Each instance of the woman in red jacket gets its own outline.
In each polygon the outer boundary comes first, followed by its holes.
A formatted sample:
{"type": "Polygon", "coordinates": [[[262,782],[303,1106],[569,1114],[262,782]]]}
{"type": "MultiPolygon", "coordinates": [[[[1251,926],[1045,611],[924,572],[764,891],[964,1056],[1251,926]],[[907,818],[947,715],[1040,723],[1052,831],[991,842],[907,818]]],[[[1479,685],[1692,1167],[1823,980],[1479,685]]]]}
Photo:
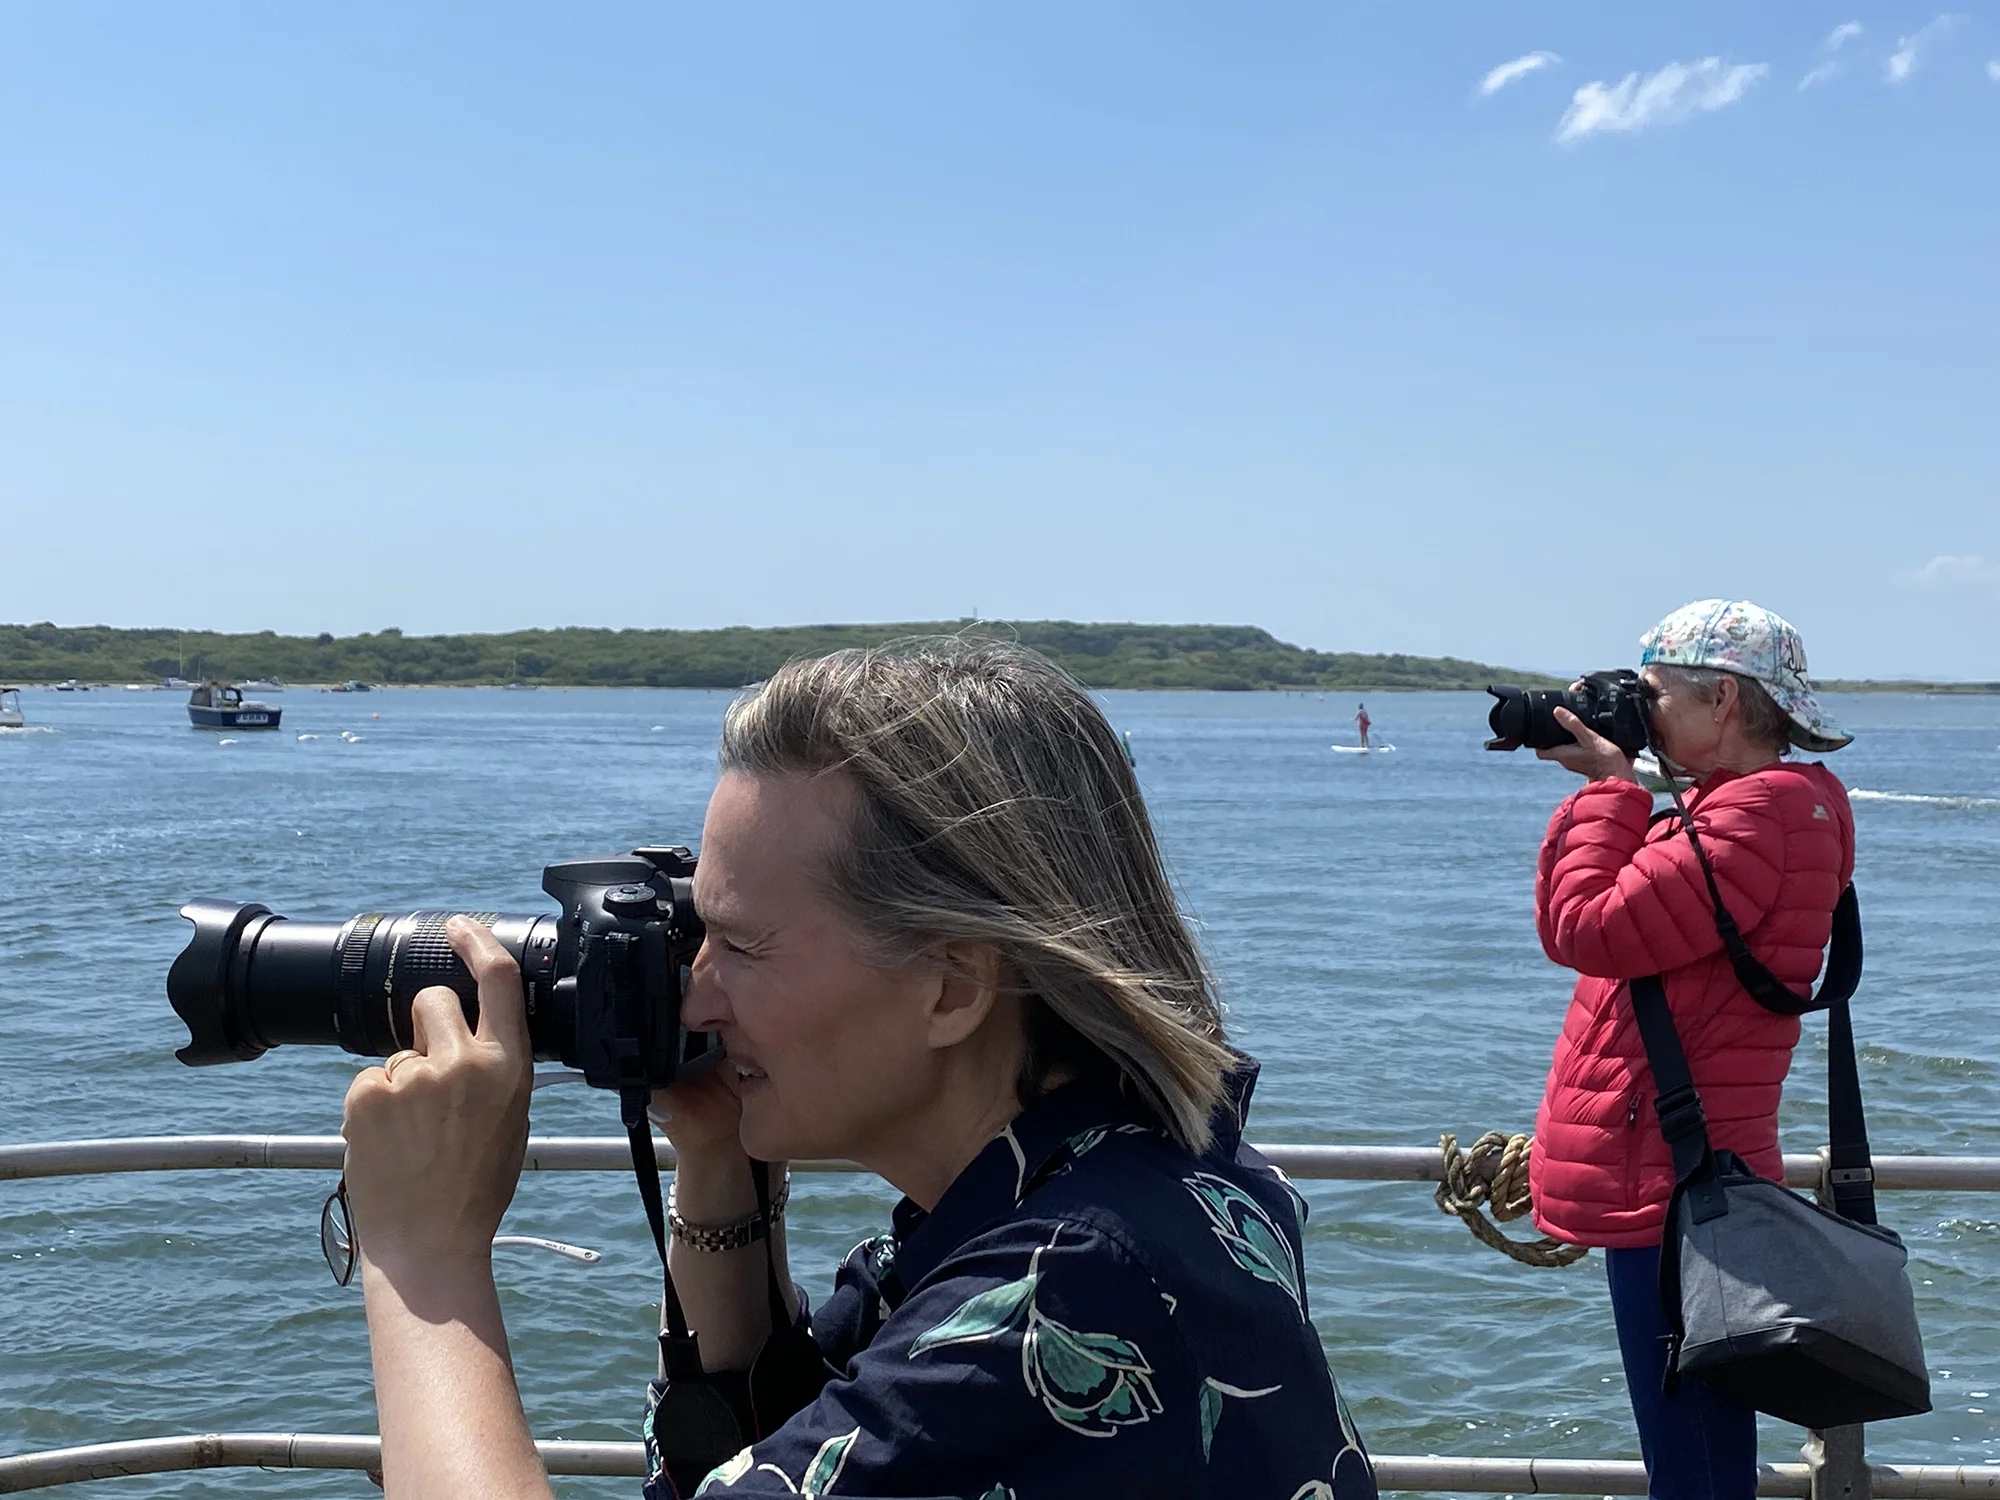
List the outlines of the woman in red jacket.
{"type": "MultiPolygon", "coordinates": [[[[1734,1150],[1759,1175],[1782,1179],[1776,1111],[1801,1023],[1761,1008],[1739,984],[1722,949],[1707,884],[1677,818],[1651,822],[1654,804],[1625,753],[1561,708],[1555,713],[1578,743],[1538,753],[1588,778],[1555,812],[1541,850],[1537,880],[1537,930],[1550,959],[1579,973],[1538,1116],[1531,1176],[1537,1218],[1546,1233],[1605,1250],[1612,1307],[1652,1496],[1659,1500],[1746,1500],[1755,1493],[1755,1413],[1687,1379],[1672,1400],[1663,1395],[1667,1328],[1657,1288],[1659,1249],[1675,1172],[1654,1111],[1655,1089],[1627,991],[1627,980],[1660,973],[1716,1147],[1734,1150]]],[[[1693,786],[1686,798],[1726,904],[1757,958],[1792,988],[1807,988],[1818,973],[1838,896],[1852,875],[1855,834],[1844,787],[1823,765],[1785,760],[1791,747],[1826,753],[1850,742],[1813,698],[1798,633],[1783,618],[1746,601],[1703,600],[1675,612],[1641,640],[1656,750],[1693,786]]]]}

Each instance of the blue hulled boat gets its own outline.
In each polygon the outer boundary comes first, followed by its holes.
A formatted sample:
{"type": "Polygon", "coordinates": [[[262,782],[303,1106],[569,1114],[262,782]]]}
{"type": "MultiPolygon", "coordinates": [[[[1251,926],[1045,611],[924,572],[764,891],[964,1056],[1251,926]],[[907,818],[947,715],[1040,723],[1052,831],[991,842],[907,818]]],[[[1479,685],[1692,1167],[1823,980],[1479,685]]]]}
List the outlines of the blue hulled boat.
{"type": "Polygon", "coordinates": [[[192,725],[196,728],[270,730],[279,728],[282,709],[258,701],[245,699],[240,688],[230,683],[207,682],[193,688],[187,709],[192,725]]]}

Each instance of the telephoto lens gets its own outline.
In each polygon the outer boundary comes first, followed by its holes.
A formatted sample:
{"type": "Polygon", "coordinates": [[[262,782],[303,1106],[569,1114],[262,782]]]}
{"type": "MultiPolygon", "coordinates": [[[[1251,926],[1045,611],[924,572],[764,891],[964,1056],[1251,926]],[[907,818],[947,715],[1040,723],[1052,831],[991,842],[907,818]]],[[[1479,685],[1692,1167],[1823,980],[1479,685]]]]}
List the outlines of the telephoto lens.
{"type": "Polygon", "coordinates": [[[1561,690],[1526,689],[1512,686],[1490,686],[1486,689],[1496,700],[1489,713],[1489,726],[1494,735],[1485,742],[1484,749],[1509,752],[1524,747],[1537,750],[1575,743],[1575,737],[1555,720],[1553,710],[1560,705],[1582,715],[1585,706],[1575,694],[1561,690]]]}
{"type": "MultiPolygon", "coordinates": [[[[560,904],[560,914],[462,913],[487,926],[520,967],[533,1057],[578,1068],[594,1086],[623,1089],[662,1087],[715,1051],[712,1037],[680,1026],[681,1002],[703,931],[692,900],[693,855],[679,846],[555,863],[544,870],[543,887],[560,904]]],[[[175,1055],[193,1066],[250,1060],[279,1045],[334,1045],[361,1056],[382,1057],[412,1045],[411,1004],[420,991],[441,984],[458,994],[469,1024],[477,1021],[477,983],[452,950],[444,931],[452,910],[418,910],[399,915],[365,913],[340,922],[288,920],[262,905],[196,900],[181,909],[196,931],[167,976],[169,1001],[190,1030],[190,1041],[175,1055]]]]}
{"type": "MultiPolygon", "coordinates": [[[[176,1054],[189,1065],[250,1060],[278,1045],[335,1045],[362,1056],[386,1056],[411,1045],[410,1006],[417,992],[441,984],[459,994],[469,1023],[477,1024],[477,983],[452,951],[444,930],[453,911],[416,911],[394,917],[370,912],[341,922],[289,920],[260,905],[197,900],[180,912],[195,923],[196,934],[169,971],[168,997],[191,1031],[191,1041],[176,1054]]],[[[470,911],[464,914],[489,927],[521,968],[529,1004],[530,1037],[538,1060],[555,1060],[563,1050],[550,1005],[533,1003],[550,988],[558,944],[555,918],[470,911]]]]}

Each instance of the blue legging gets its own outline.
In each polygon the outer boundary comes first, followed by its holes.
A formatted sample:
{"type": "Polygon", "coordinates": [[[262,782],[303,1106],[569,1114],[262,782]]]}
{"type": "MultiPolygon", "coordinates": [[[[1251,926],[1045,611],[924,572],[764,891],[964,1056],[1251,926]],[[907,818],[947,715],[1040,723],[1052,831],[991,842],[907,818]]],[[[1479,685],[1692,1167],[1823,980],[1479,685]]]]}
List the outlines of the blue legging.
{"type": "Polygon", "coordinates": [[[1673,1400],[1662,1393],[1669,1329],[1660,1303],[1658,1286],[1659,1248],[1650,1247],[1606,1250],[1607,1278],[1626,1378],[1653,1500],[1751,1500],[1755,1493],[1757,1456],[1754,1410],[1716,1395],[1699,1379],[1683,1379],[1673,1400]]]}

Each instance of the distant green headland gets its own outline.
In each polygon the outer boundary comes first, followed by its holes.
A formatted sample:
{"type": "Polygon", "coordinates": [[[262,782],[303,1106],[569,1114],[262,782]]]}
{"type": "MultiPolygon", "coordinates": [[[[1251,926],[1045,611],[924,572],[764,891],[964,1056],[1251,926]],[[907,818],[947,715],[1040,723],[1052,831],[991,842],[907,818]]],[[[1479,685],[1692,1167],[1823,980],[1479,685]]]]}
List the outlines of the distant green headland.
{"type": "MultiPolygon", "coordinates": [[[[0,625],[0,682],[139,682],[174,676],[236,680],[271,677],[303,683],[363,682],[408,685],[489,685],[516,681],[549,686],[734,688],[762,679],[791,658],[927,635],[951,634],[1015,640],[1044,652],[1093,689],[1311,690],[1479,690],[1492,681],[1553,688],[1565,683],[1549,675],[1457,658],[1315,651],[1287,643],[1254,626],[962,621],[695,630],[559,629],[414,637],[396,629],[344,637],[36,625],[0,625]]],[[[1818,685],[1829,692],[1996,693],[2000,683],[1828,680],[1818,685]]]]}
{"type": "Polygon", "coordinates": [[[1280,641],[1260,628],[1236,626],[956,621],[704,630],[530,629],[499,634],[415,636],[393,629],[347,637],[220,633],[158,629],[0,625],[0,681],[141,682],[173,676],[235,680],[270,677],[295,682],[472,685],[520,682],[550,686],[738,687],[767,677],[788,659],[917,636],[953,634],[1016,640],[1046,654],[1093,688],[1248,690],[1477,690],[1492,681],[1557,687],[1556,678],[1455,658],[1311,651],[1280,641]]]}
{"type": "Polygon", "coordinates": [[[1955,681],[1823,679],[1815,681],[1814,685],[1818,691],[1826,693],[1915,693],[1955,695],[2000,693],[2000,681],[1977,682],[1955,681]]]}

